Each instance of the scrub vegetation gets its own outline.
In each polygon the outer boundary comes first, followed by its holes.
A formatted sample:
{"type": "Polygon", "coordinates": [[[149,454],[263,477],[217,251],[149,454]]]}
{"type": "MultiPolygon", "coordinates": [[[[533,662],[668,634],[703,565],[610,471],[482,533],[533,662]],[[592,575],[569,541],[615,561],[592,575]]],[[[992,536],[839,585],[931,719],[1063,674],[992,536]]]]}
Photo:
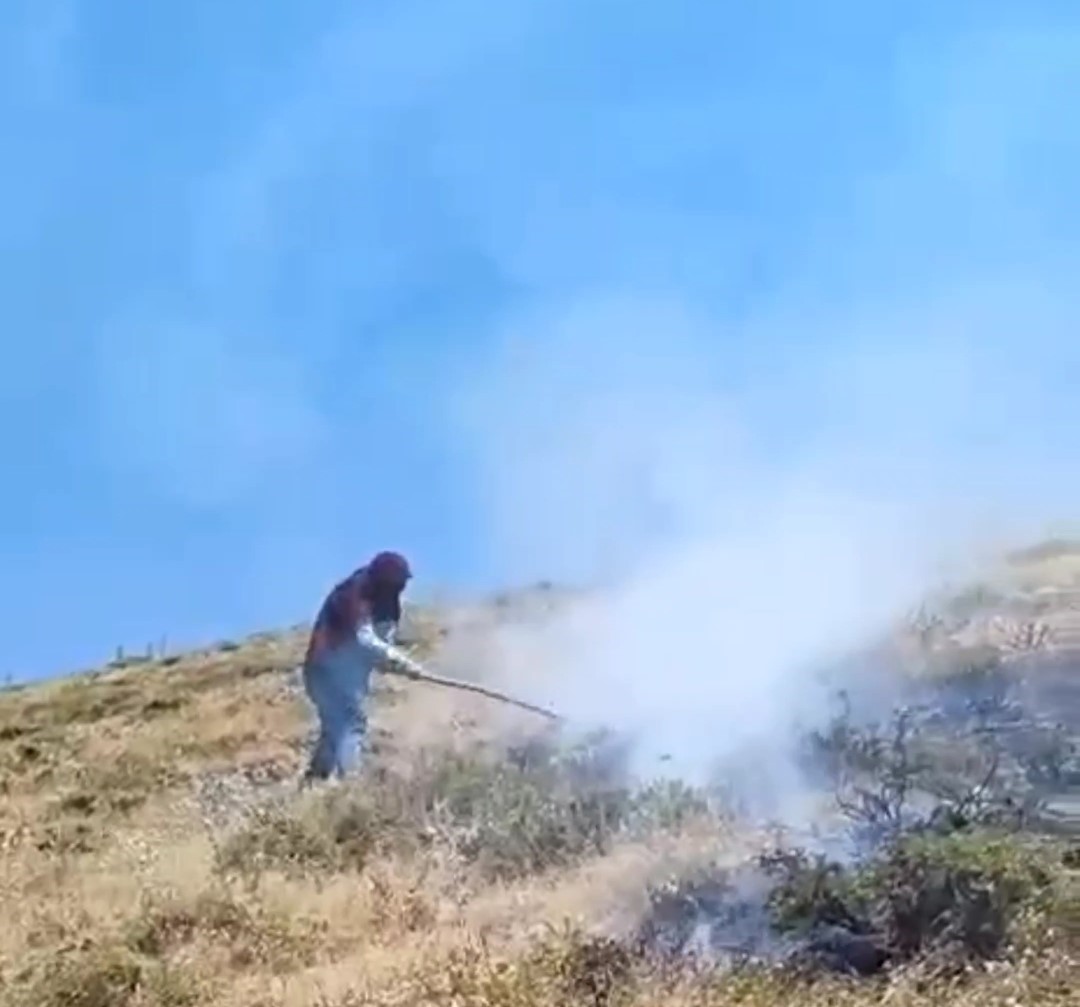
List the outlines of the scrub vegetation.
{"type": "MultiPolygon", "coordinates": [[[[822,838],[745,816],[724,786],[633,776],[630,742],[614,734],[553,729],[477,698],[381,679],[373,698],[371,755],[355,783],[297,790],[312,722],[295,674],[305,627],[178,656],[157,658],[0,693],[0,846],[3,850],[0,1003],[14,1007],[466,1005],[502,1007],[929,1004],[1076,1004],[1080,980],[1080,821],[1073,800],[1080,783],[1080,556],[1059,542],[1012,556],[1014,583],[966,588],[909,619],[903,630],[909,661],[904,702],[873,719],[857,718],[840,694],[833,719],[801,738],[801,767],[822,802],[822,838]]],[[[425,659],[447,644],[447,611],[411,612],[411,649],[425,659]]],[[[490,607],[508,619],[517,601],[509,592],[490,607]]]]}

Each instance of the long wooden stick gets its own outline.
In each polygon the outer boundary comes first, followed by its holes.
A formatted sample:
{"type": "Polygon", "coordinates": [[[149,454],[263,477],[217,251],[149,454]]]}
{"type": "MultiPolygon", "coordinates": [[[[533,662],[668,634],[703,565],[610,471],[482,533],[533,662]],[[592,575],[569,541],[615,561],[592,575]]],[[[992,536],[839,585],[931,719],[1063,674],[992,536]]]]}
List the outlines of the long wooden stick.
{"type": "Polygon", "coordinates": [[[553,720],[562,720],[560,716],[552,711],[526,702],[497,691],[476,684],[455,679],[445,678],[425,671],[416,675],[417,680],[479,694],[495,700],[513,705],[553,720]]]}

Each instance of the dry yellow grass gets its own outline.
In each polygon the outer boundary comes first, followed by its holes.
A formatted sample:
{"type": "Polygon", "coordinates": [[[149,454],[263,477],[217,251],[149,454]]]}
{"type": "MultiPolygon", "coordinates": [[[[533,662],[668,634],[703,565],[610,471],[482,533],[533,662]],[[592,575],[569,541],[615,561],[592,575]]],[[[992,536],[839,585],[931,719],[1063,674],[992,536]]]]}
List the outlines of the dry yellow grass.
{"type": "MultiPolygon", "coordinates": [[[[247,875],[220,868],[229,827],[212,813],[226,817],[258,793],[275,794],[280,806],[320,799],[291,796],[311,727],[307,707],[290,679],[304,638],[296,633],[258,638],[241,646],[0,694],[0,903],[0,1002],[15,1007],[103,1007],[107,1005],[265,1007],[272,1005],[445,1004],[541,1007],[576,1004],[681,1005],[925,1004],[1046,1005],[1080,1003],[1080,969],[1060,948],[961,979],[934,979],[911,969],[879,981],[821,979],[811,986],[771,974],[696,974],[622,958],[616,947],[586,936],[594,931],[616,936],[642,913],[647,885],[688,866],[743,859],[756,841],[717,822],[693,817],[541,870],[494,880],[439,841],[366,851],[361,872],[312,860],[292,869],[272,862],[247,875]]],[[[482,701],[389,683],[379,686],[372,717],[378,765],[404,771],[419,743],[448,746],[499,730],[498,712],[482,701]]],[[[425,648],[437,646],[437,625],[421,619],[425,648]]]]}

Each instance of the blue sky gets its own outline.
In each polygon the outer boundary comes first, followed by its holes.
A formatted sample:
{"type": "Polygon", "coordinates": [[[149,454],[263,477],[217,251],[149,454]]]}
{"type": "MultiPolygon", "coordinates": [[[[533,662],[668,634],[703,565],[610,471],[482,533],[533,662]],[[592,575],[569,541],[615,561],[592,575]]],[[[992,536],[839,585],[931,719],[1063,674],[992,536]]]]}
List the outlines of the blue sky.
{"type": "Polygon", "coordinates": [[[1076,517],[1077,268],[1080,233],[1080,12],[1073,3],[921,3],[532,0],[298,4],[10,0],[0,11],[2,299],[7,364],[0,375],[0,441],[8,477],[0,504],[2,673],[24,678],[81,667],[151,640],[198,642],[309,618],[324,588],[378,547],[401,547],[414,558],[419,590],[587,574],[688,527],[730,491],[703,483],[728,473],[743,508],[791,473],[872,489],[897,504],[1057,521],[1076,517]]]}

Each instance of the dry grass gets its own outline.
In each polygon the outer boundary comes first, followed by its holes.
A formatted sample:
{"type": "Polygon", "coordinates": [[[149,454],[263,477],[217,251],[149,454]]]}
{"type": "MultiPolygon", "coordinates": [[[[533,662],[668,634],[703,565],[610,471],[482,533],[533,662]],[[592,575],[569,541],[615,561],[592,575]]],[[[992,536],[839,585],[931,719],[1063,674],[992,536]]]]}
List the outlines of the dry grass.
{"type": "MultiPolygon", "coordinates": [[[[761,845],[694,792],[629,790],[594,751],[574,754],[583,784],[568,769],[499,750],[500,728],[490,705],[411,687],[381,685],[371,719],[379,747],[367,776],[355,787],[308,795],[293,793],[311,723],[290,676],[303,638],[295,634],[0,694],[0,844],[4,854],[0,888],[0,1003],[14,1007],[144,1007],[401,1004],[552,1007],[575,1005],[688,1005],[1039,1004],[1079,1003],[1080,973],[1069,942],[1032,924],[1029,953],[953,975],[916,963],[870,981],[801,976],[766,968],[721,971],[657,958],[627,939],[649,906],[648,892],[673,877],[730,868],[747,861],[761,845]]],[[[441,636],[431,617],[417,620],[418,648],[430,653],[441,636]]],[[[1057,915],[1059,930],[1075,927],[1075,900],[1057,915]]]]}

